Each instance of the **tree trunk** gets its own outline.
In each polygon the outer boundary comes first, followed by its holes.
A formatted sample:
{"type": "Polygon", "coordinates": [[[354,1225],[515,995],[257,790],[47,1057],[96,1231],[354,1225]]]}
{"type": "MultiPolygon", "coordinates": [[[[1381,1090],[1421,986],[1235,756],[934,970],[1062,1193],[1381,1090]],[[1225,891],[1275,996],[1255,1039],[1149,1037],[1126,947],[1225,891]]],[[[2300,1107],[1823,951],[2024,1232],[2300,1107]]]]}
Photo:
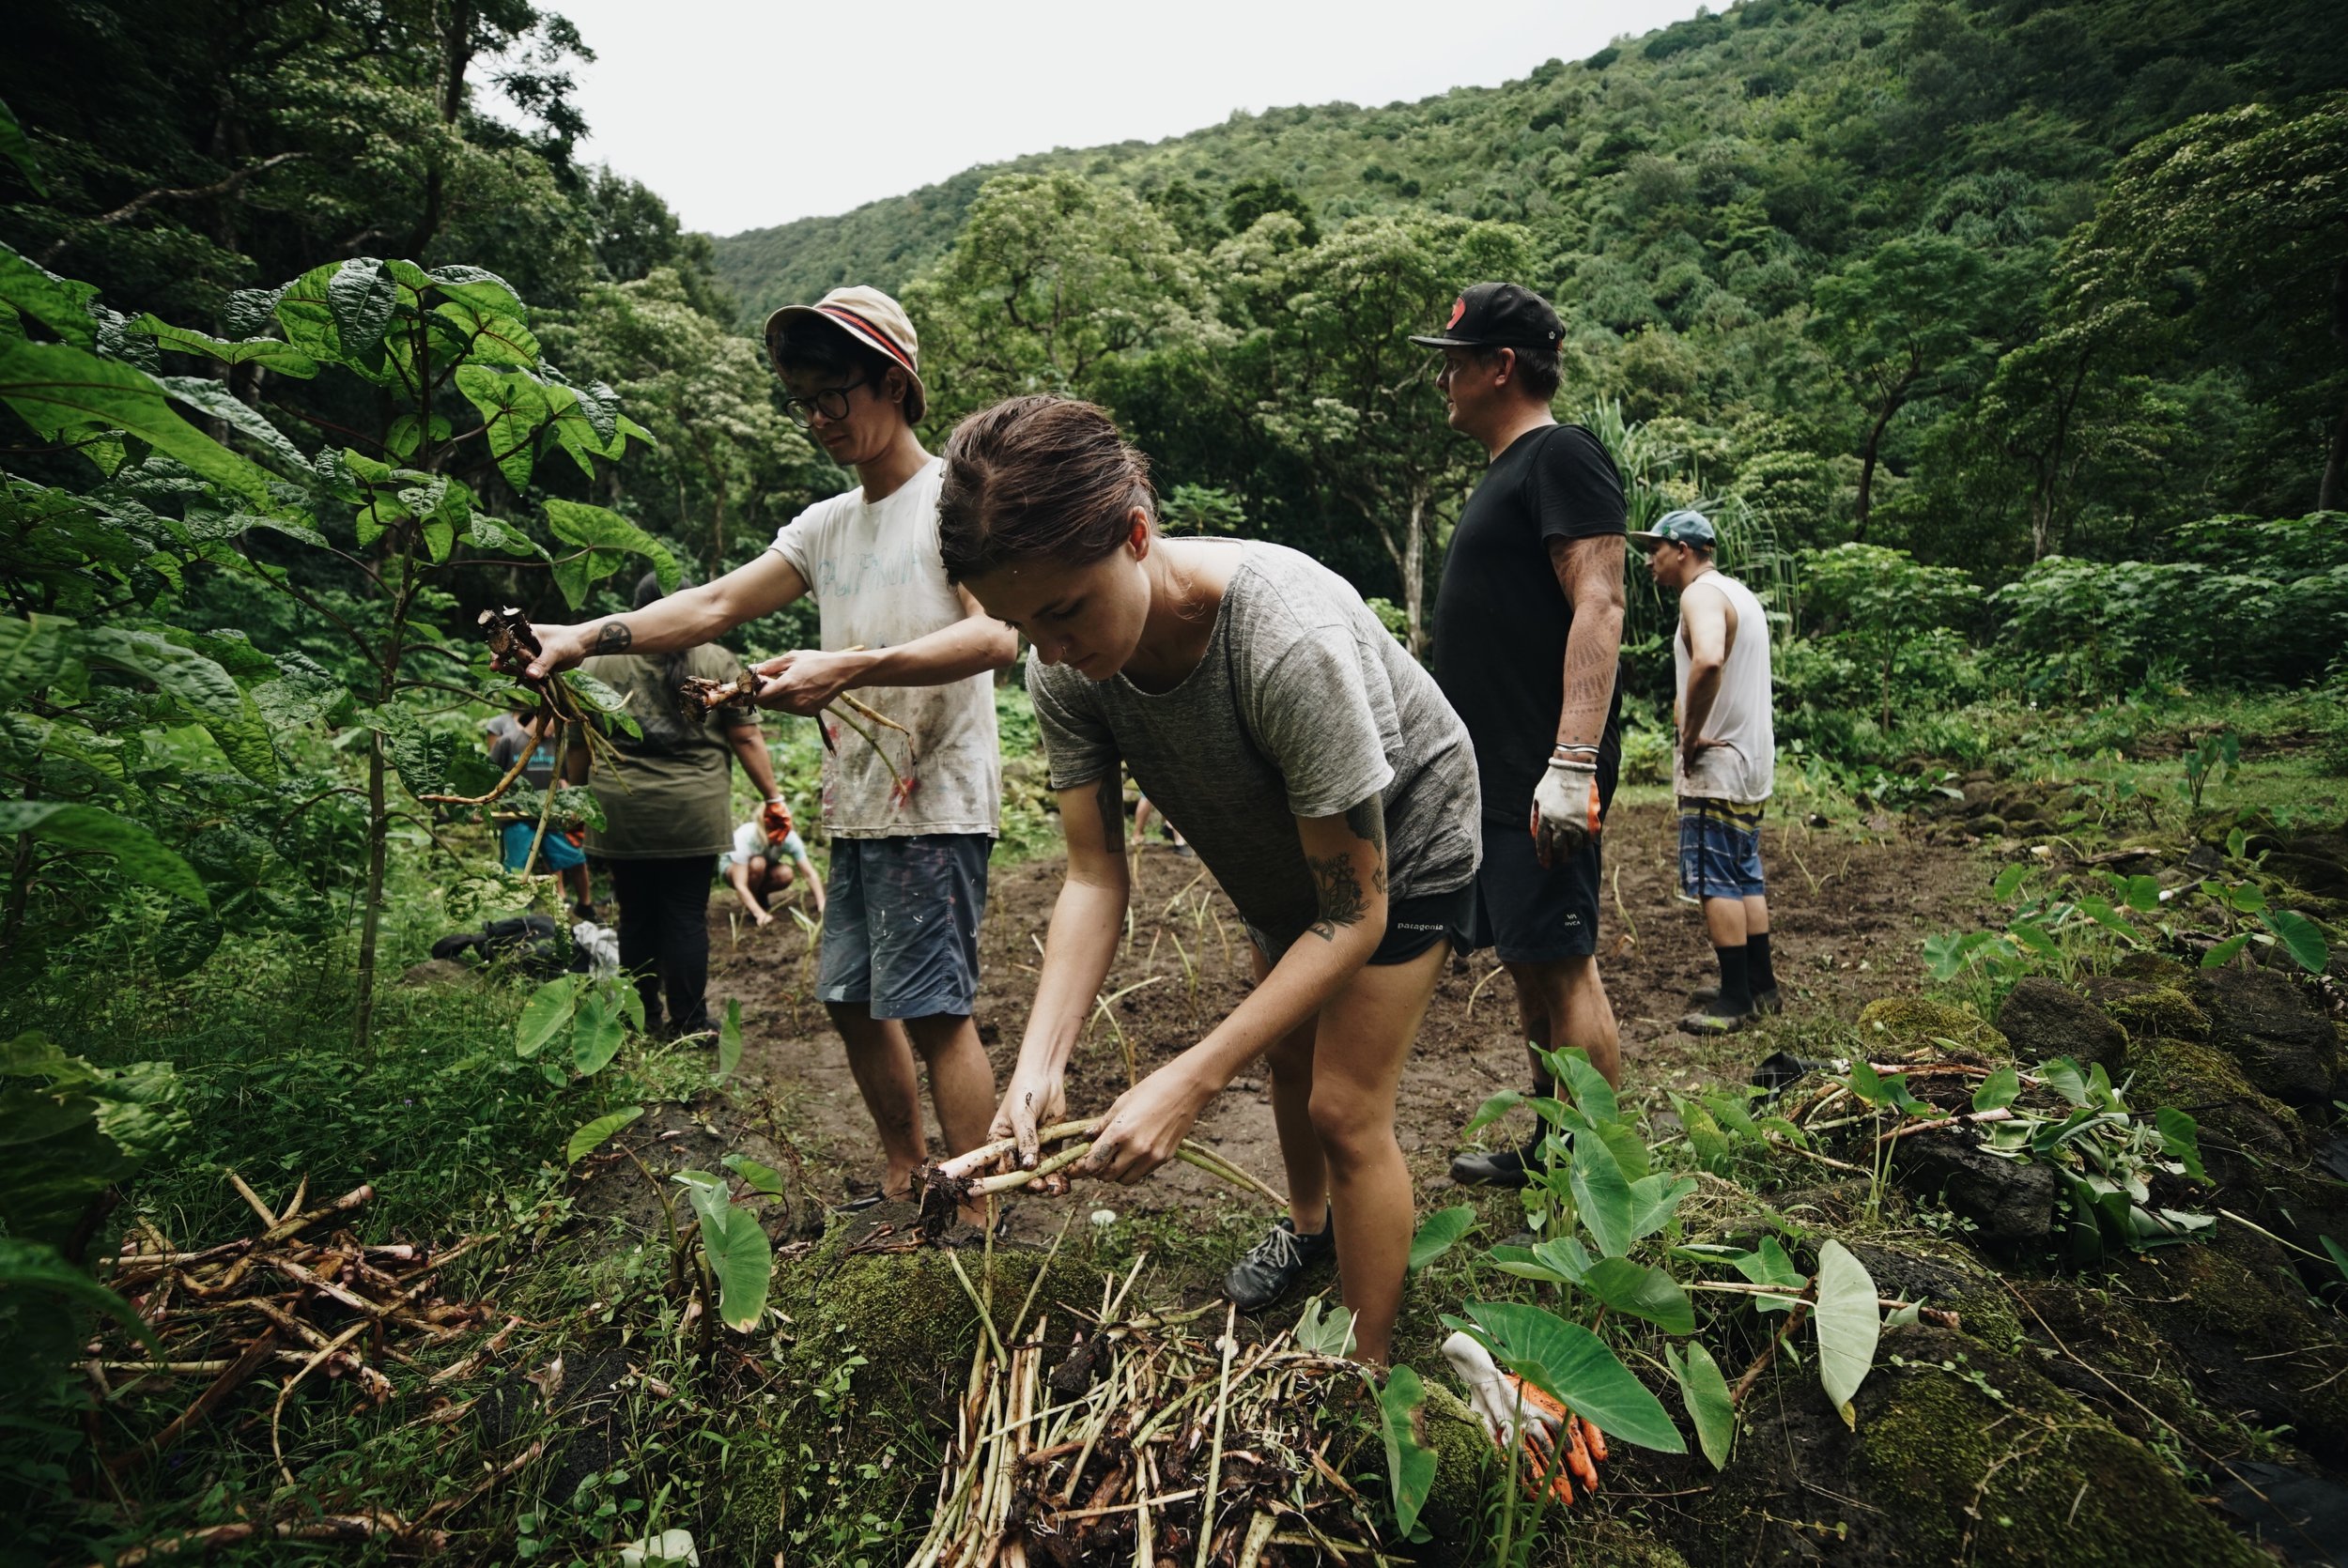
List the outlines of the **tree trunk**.
{"type": "Polygon", "coordinates": [[[2317,505],[2319,511],[2341,510],[2348,501],[2348,408],[2344,408],[2335,427],[2326,464],[2319,487],[2317,505]]]}
{"type": "Polygon", "coordinates": [[[1902,405],[1900,400],[1888,401],[1870,430],[1863,448],[1861,472],[1859,480],[1855,511],[1854,542],[1864,543],[1867,536],[1871,505],[1872,482],[1877,466],[1880,444],[1891,421],[1902,405]]]}
{"type": "MultiPolygon", "coordinates": [[[[472,25],[477,8],[471,0],[459,0],[452,7],[447,20],[440,112],[443,125],[454,127],[466,102],[466,76],[474,46],[472,25]]],[[[445,222],[446,175],[441,161],[436,155],[426,175],[425,208],[407,244],[407,254],[421,263],[427,247],[445,222]]]]}
{"type": "Polygon", "coordinates": [[[1424,661],[1428,640],[1424,624],[1424,570],[1428,486],[1421,483],[1413,486],[1401,561],[1405,615],[1411,651],[1414,658],[1424,661]]]}
{"type": "Polygon", "coordinates": [[[371,732],[368,764],[368,829],[366,880],[356,981],[357,1004],[353,1040],[362,1058],[370,1057],[376,973],[389,822],[382,732],[371,732]]]}

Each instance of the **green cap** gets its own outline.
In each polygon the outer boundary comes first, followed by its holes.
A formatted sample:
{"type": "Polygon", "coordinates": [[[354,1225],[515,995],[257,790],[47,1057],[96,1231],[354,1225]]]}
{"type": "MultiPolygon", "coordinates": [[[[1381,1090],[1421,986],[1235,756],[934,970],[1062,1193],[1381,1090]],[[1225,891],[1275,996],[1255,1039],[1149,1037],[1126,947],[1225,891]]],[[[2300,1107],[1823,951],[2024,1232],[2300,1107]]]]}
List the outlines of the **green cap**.
{"type": "Polygon", "coordinates": [[[1680,544],[1702,548],[1715,547],[1717,541],[1712,523],[1699,512],[1683,509],[1670,513],[1658,521],[1652,530],[1629,532],[1630,543],[1649,548],[1667,543],[1680,544]]]}

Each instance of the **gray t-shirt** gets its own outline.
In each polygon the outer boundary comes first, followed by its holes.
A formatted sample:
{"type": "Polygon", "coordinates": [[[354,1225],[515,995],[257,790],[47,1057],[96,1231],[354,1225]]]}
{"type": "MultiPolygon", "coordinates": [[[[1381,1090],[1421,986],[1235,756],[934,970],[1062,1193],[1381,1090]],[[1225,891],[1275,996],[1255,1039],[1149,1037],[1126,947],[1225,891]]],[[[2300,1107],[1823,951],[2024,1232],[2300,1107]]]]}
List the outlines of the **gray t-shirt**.
{"type": "Polygon", "coordinates": [[[1383,794],[1391,901],[1453,891],[1473,880],[1480,850],[1478,783],[1467,731],[1429,676],[1382,625],[1350,584],[1300,552],[1261,542],[1230,542],[1244,554],[1228,583],[1201,664],[1169,692],[1147,693],[1120,674],[1097,683],[1071,668],[1029,661],[1026,678],[1048,756],[1053,790],[1093,782],[1121,760],[1144,793],[1191,844],[1249,925],[1280,947],[1296,939],[1319,913],[1294,818],[1334,816],[1373,795],[1383,794]]]}

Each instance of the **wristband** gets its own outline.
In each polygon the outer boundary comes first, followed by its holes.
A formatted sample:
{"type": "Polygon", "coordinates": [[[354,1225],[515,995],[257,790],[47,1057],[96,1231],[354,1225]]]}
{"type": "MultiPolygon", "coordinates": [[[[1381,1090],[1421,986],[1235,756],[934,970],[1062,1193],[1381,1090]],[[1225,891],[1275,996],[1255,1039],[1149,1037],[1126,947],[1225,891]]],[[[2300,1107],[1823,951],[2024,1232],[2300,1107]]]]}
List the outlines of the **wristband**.
{"type": "Polygon", "coordinates": [[[1597,746],[1568,743],[1558,743],[1552,747],[1553,752],[1585,753],[1595,757],[1599,753],[1600,748],[1597,746]]]}

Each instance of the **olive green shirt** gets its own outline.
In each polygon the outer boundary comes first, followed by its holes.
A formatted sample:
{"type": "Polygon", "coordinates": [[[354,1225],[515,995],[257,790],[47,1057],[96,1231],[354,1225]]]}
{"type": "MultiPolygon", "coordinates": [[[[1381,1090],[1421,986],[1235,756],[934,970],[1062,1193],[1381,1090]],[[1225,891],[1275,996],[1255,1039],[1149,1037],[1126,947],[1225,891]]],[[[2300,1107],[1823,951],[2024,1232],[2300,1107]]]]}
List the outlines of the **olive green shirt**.
{"type": "MultiPolygon", "coordinates": [[[[605,827],[588,832],[588,853],[610,859],[685,858],[723,853],[732,849],[731,733],[758,727],[757,715],[734,709],[715,712],[698,725],[684,716],[664,686],[664,655],[606,654],[587,658],[580,669],[618,690],[643,733],[638,738],[608,726],[605,736],[622,759],[617,768],[599,750],[589,783],[605,817],[605,827]]],[[[718,645],[706,644],[688,651],[684,665],[689,676],[731,682],[742,669],[735,654],[718,645]]]]}

